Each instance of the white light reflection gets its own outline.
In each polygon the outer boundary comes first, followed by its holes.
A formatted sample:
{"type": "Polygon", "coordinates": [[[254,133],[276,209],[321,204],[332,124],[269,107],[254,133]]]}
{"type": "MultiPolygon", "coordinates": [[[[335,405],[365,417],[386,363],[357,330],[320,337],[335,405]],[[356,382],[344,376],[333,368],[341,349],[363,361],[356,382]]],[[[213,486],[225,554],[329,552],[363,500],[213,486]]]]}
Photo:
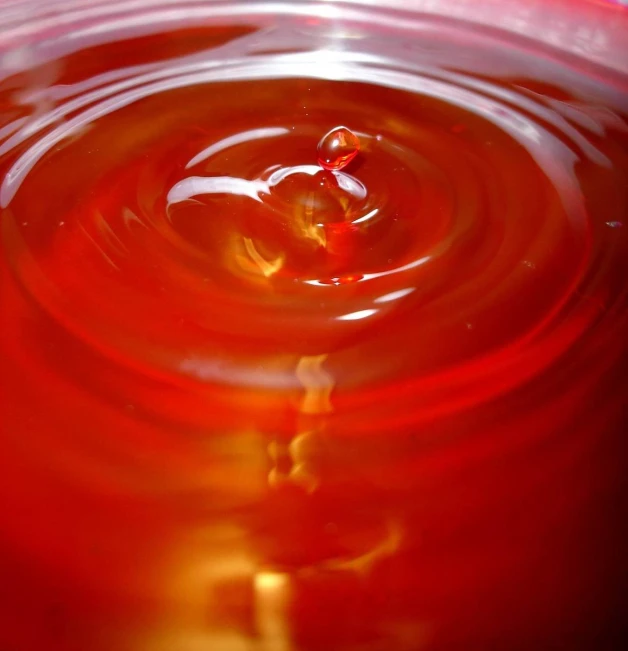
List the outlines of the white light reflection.
{"type": "Polygon", "coordinates": [[[363,183],[356,178],[344,172],[334,172],[334,175],[339,187],[358,199],[364,199],[368,193],[363,183]]]}
{"type": "Polygon", "coordinates": [[[179,203],[199,195],[212,194],[225,194],[245,196],[261,203],[260,193],[269,193],[268,183],[258,180],[251,181],[234,177],[189,177],[175,184],[168,193],[167,199],[168,205],[179,203]]]}
{"type": "Polygon", "coordinates": [[[398,300],[414,292],[416,288],[412,287],[392,292],[381,296],[375,299],[375,303],[385,303],[394,301],[398,300]]]}
{"type": "Polygon", "coordinates": [[[274,128],[261,128],[242,132],[225,138],[209,146],[198,154],[187,163],[186,169],[206,160],[222,150],[254,140],[276,137],[289,133],[289,129],[282,127],[276,127],[274,128]]]}
{"type": "MultiPolygon", "coordinates": [[[[517,95],[518,113],[504,104],[513,98],[505,89],[490,88],[490,97],[485,97],[486,84],[479,81],[472,82],[468,76],[442,72],[443,79],[433,79],[423,74],[422,66],[403,68],[396,59],[364,53],[343,53],[341,58],[338,51],[320,49],[315,51],[249,58],[234,56],[212,60],[183,63],[128,79],[74,100],[74,110],[85,109],[79,115],[69,116],[69,105],[53,110],[40,118],[50,124],[53,112],[60,111],[67,119],[20,156],[3,178],[0,193],[0,203],[4,208],[10,202],[24,178],[37,162],[61,140],[77,134],[81,128],[106,115],[147,97],[185,87],[213,82],[261,79],[269,80],[297,76],[305,78],[373,83],[379,86],[401,89],[405,92],[415,92],[444,101],[492,121],[516,138],[534,157],[539,165],[561,190],[567,180],[574,180],[574,166],[578,160],[571,147],[547,129],[541,129],[523,111],[535,117],[539,110],[537,103],[517,95]]],[[[581,137],[575,143],[591,156],[595,155],[594,146],[581,137]]],[[[27,135],[20,131],[12,136],[2,147],[13,147],[27,135]]],[[[570,209],[572,200],[561,191],[561,200],[570,209]]],[[[604,164],[603,154],[597,153],[598,159],[604,164]]]]}
{"type": "Polygon", "coordinates": [[[271,174],[268,180],[269,186],[276,186],[289,176],[296,174],[302,174],[310,176],[314,176],[320,172],[321,172],[321,167],[317,165],[295,165],[297,166],[285,167],[281,167],[271,174]]]}
{"type": "Polygon", "coordinates": [[[364,310],[358,311],[337,317],[337,320],[348,321],[361,320],[372,316],[379,311],[376,309],[366,309],[364,310]]]}
{"type": "Polygon", "coordinates": [[[374,209],[362,217],[352,222],[352,224],[359,224],[368,221],[377,215],[379,211],[379,209],[374,209]]]}
{"type": "Polygon", "coordinates": [[[259,571],[254,577],[255,611],[256,624],[263,642],[263,648],[274,651],[288,651],[291,647],[287,613],[291,598],[291,583],[289,574],[271,571],[259,571]]]}
{"type": "MultiPolygon", "coordinates": [[[[272,173],[267,181],[259,179],[250,180],[234,177],[225,176],[209,177],[194,176],[181,180],[172,187],[167,196],[168,205],[179,203],[200,195],[215,194],[228,194],[248,197],[262,203],[261,194],[270,194],[270,188],[275,187],[286,178],[295,174],[302,174],[313,176],[320,172],[321,168],[316,165],[299,165],[286,168],[281,168],[272,173]]],[[[366,197],[366,189],[360,181],[343,172],[333,172],[339,185],[358,199],[366,197]]],[[[377,209],[352,223],[363,222],[372,218],[378,212],[377,209]]],[[[195,161],[201,159],[197,157],[189,163],[188,167],[195,161]]],[[[232,142],[238,139],[239,135],[233,137],[232,142]]],[[[208,150],[202,152],[204,158],[208,150]]],[[[229,138],[220,142],[224,143],[229,138]]]]}
{"type": "MultiPolygon", "coordinates": [[[[366,280],[370,280],[408,271],[415,269],[431,260],[431,256],[425,256],[400,267],[383,271],[363,275],[359,282],[363,282],[366,280]]],[[[327,286],[327,284],[315,279],[302,281],[306,284],[313,286],[327,286]]]]}
{"type": "MultiPolygon", "coordinates": [[[[314,176],[320,173],[323,169],[318,165],[309,165],[305,164],[288,167],[282,167],[273,172],[268,179],[268,186],[273,187],[284,181],[288,177],[297,174],[302,174],[310,176],[314,176]]],[[[358,199],[364,199],[367,194],[367,190],[364,184],[356,178],[345,172],[335,170],[331,172],[335,178],[339,187],[358,199]]],[[[361,220],[366,218],[370,219],[374,215],[371,213],[361,220]]]]}
{"type": "Polygon", "coordinates": [[[363,280],[371,279],[388,276],[397,273],[408,271],[419,267],[428,262],[431,258],[431,256],[425,256],[414,261],[395,269],[388,270],[364,275],[363,280]]]}

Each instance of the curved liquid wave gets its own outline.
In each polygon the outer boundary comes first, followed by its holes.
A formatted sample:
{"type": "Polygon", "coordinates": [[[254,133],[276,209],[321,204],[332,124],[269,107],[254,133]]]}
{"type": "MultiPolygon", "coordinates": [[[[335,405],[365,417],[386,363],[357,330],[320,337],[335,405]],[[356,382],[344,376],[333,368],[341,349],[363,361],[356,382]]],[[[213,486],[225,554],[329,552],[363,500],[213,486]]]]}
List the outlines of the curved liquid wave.
{"type": "Polygon", "coordinates": [[[7,502],[32,516],[2,525],[8,549],[38,566],[53,585],[68,581],[74,610],[86,587],[104,601],[88,612],[88,628],[70,639],[94,645],[93,628],[105,627],[107,642],[156,649],[197,638],[207,644],[283,644],[283,648],[359,648],[367,642],[385,648],[486,648],[487,640],[544,644],[574,627],[573,611],[584,610],[593,622],[615,624],[612,570],[600,563],[580,566],[604,544],[588,530],[593,522],[606,533],[611,556],[619,542],[607,510],[623,469],[618,454],[626,354],[627,81],[617,70],[579,69],[562,56],[416,16],[373,28],[366,10],[314,19],[305,4],[270,18],[267,9],[218,4],[191,13],[186,28],[172,32],[180,15],[87,26],[45,45],[64,57],[34,66],[25,79],[13,52],[1,98],[9,108],[1,126],[2,290],[10,316],[2,328],[2,390],[6,394],[7,502]],[[345,170],[327,173],[316,165],[316,143],[337,124],[347,124],[361,139],[361,155],[345,170]],[[151,612],[149,625],[134,620],[130,636],[111,622],[136,598],[151,612]],[[324,610],[318,590],[350,595],[347,603],[330,600],[346,619],[324,610]],[[155,35],[108,44],[113,26],[155,35]],[[594,587],[607,591],[606,616],[589,597],[594,587]],[[65,505],[53,518],[45,514],[50,493],[65,505]],[[469,614],[478,598],[492,610],[469,614]],[[560,561],[566,545],[574,545],[573,560],[560,561]],[[278,616],[267,600],[283,594],[278,616]],[[535,588],[539,576],[547,576],[544,597],[535,588]],[[107,560],[107,568],[95,561],[95,547],[107,560]],[[81,538],[78,551],[66,532],[81,538]]]}

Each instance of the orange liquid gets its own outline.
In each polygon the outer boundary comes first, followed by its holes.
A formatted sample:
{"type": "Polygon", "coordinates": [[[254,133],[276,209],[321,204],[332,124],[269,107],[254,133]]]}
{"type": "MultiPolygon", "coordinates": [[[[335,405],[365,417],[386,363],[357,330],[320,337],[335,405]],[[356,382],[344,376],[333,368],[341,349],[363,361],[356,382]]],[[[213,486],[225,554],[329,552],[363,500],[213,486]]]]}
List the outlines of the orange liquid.
{"type": "Polygon", "coordinates": [[[82,47],[4,78],[0,87],[1,169],[0,330],[2,607],[0,645],[4,649],[236,650],[611,649],[619,638],[625,457],[626,328],[628,129],[627,79],[426,21],[418,56],[416,32],[346,23],[356,38],[330,64],[316,48],[327,25],[297,15],[283,17],[267,44],[268,16],[250,24],[204,25],[82,47]],[[342,171],[317,168],[317,143],[326,132],[343,123],[360,137],[360,155],[342,171]],[[364,51],[383,56],[377,65],[351,58],[364,51]]]}

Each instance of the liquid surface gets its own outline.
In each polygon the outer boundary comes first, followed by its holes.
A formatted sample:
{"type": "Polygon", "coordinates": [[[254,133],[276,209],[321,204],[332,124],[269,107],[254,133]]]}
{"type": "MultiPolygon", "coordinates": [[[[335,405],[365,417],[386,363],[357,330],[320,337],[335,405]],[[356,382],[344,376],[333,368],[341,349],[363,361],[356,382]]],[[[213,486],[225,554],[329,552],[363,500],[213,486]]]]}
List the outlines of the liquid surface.
{"type": "Polygon", "coordinates": [[[219,12],[197,4],[181,19],[155,13],[53,27],[46,38],[6,45],[0,60],[0,296],[3,316],[0,331],[2,604],[0,648],[15,651],[34,649],[184,651],[353,651],[613,649],[619,636],[624,504],[628,229],[628,81],[621,73],[512,38],[435,18],[349,10],[326,17],[305,5],[268,12],[235,3],[219,12]],[[346,123],[360,142],[336,145],[320,137],[346,123]]]}

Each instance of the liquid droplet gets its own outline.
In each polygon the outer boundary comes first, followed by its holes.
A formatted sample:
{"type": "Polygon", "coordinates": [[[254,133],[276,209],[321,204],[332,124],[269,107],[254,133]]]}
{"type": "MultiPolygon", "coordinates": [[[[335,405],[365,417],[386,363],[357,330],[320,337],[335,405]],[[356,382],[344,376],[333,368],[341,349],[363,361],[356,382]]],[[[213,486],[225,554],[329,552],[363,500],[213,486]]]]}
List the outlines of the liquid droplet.
{"type": "Polygon", "coordinates": [[[351,131],[348,128],[340,126],[333,129],[323,136],[319,142],[317,150],[318,156],[318,162],[320,166],[327,170],[340,170],[346,167],[358,154],[360,147],[360,143],[358,137],[351,131]]]}

